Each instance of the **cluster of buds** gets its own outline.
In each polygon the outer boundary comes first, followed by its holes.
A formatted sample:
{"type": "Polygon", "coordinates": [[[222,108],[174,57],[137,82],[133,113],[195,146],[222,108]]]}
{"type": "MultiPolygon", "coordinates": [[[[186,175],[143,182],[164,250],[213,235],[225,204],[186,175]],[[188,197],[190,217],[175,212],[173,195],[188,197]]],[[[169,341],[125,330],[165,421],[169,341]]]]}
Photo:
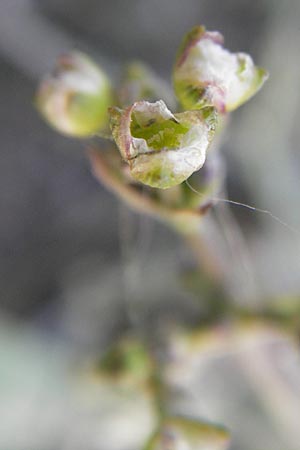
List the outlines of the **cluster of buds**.
{"type": "MultiPolygon", "coordinates": [[[[168,206],[177,198],[175,209],[182,208],[181,200],[184,196],[184,205],[195,202],[195,193],[190,192],[188,196],[182,191],[180,196],[174,196],[172,188],[180,186],[194,173],[209,163],[216,138],[224,126],[226,114],[244,103],[260,89],[268,75],[264,70],[255,66],[250,56],[244,53],[231,53],[223,47],[223,37],[217,32],[209,32],[202,26],[196,26],[185,36],[179,49],[173,71],[173,83],[175,95],[169,89],[149,68],[139,63],[133,63],[127,67],[120,86],[114,88],[102,70],[86,56],[76,52],[60,58],[54,72],[43,81],[37,94],[36,102],[40,111],[51,125],[62,133],[76,137],[102,136],[113,140],[119,152],[118,170],[119,176],[110,178],[107,186],[118,193],[120,180],[127,185],[137,187],[145,185],[162,190],[167,189],[171,191],[170,195],[150,192],[149,196],[168,206]]],[[[104,161],[107,169],[107,159],[98,154],[97,165],[98,169],[104,161]]],[[[205,206],[205,194],[202,203],[197,198],[198,208],[205,206]]],[[[115,170],[115,156],[111,156],[115,170]]],[[[94,153],[93,163],[95,169],[95,154],[94,153]]],[[[195,187],[199,188],[197,181],[195,187]]]]}

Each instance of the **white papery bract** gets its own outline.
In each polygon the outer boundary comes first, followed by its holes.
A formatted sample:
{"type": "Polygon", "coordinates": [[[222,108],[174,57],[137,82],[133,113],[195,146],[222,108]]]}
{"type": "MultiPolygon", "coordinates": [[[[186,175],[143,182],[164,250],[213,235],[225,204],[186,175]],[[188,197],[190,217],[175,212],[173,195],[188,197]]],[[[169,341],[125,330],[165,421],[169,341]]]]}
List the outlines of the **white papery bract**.
{"type": "Polygon", "coordinates": [[[112,134],[123,158],[129,165],[131,174],[134,179],[142,183],[153,187],[165,189],[179,184],[186,180],[192,173],[200,169],[204,164],[208,147],[215,131],[217,116],[215,108],[205,108],[200,111],[190,111],[177,114],[172,114],[163,101],[161,100],[153,103],[145,101],[136,102],[125,110],[114,108],[110,108],[112,134]]]}
{"type": "Polygon", "coordinates": [[[77,52],[73,52],[59,58],[53,73],[45,77],[41,84],[36,97],[36,105],[49,124],[62,133],[68,135],[76,137],[83,137],[98,133],[108,128],[108,120],[107,109],[114,102],[112,91],[109,80],[105,74],[92,60],[82,53],[77,52]]]}
{"type": "Polygon", "coordinates": [[[213,106],[221,113],[232,111],[252,97],[262,86],[268,76],[266,71],[254,65],[252,58],[245,53],[232,53],[223,47],[223,36],[217,32],[209,32],[202,26],[197,26],[188,33],[184,39],[178,53],[173,74],[174,89],[183,109],[197,109],[207,106],[213,106]]]}

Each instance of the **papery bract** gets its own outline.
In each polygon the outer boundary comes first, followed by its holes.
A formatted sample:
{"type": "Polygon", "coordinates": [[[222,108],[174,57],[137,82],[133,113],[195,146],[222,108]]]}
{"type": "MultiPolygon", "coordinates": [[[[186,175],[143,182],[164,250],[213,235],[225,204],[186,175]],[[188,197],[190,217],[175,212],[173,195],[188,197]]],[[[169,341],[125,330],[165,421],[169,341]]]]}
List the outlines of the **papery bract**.
{"type": "Polygon", "coordinates": [[[117,108],[110,108],[112,134],[118,146],[123,159],[129,164],[132,177],[140,182],[153,187],[165,189],[179,184],[186,180],[192,173],[200,169],[204,164],[207,150],[214,133],[217,121],[217,115],[214,108],[205,108],[200,111],[192,111],[176,114],[172,114],[162,100],[152,103],[144,101],[137,102],[124,110],[117,108]]]}
{"type": "Polygon", "coordinates": [[[52,126],[63,134],[79,137],[85,137],[110,128],[108,128],[108,119],[107,110],[113,103],[113,95],[109,80],[102,70],[89,58],[84,54],[77,52],[73,52],[59,58],[55,70],[43,80],[37,93],[36,100],[36,104],[39,110],[49,123],[52,126]]]}
{"type": "Polygon", "coordinates": [[[266,71],[254,65],[252,58],[245,53],[231,53],[223,47],[223,37],[220,33],[207,31],[204,26],[197,26],[186,35],[180,47],[178,52],[173,74],[174,89],[183,109],[198,109],[208,105],[213,106],[221,113],[232,111],[245,102],[259,90],[269,75],[266,71]]]}

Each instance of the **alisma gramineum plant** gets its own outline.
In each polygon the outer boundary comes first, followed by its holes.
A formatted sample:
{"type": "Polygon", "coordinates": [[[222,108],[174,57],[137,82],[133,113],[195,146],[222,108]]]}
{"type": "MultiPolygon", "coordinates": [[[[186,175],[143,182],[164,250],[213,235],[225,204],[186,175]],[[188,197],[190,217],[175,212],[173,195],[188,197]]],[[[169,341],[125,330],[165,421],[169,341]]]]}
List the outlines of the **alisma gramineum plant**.
{"type": "MultiPolygon", "coordinates": [[[[248,100],[259,90],[267,78],[267,73],[254,65],[251,57],[244,53],[231,53],[223,47],[223,37],[217,32],[208,32],[202,25],[194,28],[185,36],[177,54],[173,72],[174,95],[169,87],[145,65],[135,62],[126,67],[119,86],[113,87],[104,71],[86,56],[75,51],[60,58],[53,73],[45,78],[37,92],[36,103],[39,110],[48,122],[57,130],[66,135],[82,138],[96,136],[108,138],[109,146],[103,143],[102,148],[90,150],[90,156],[94,172],[101,182],[129,205],[142,213],[146,213],[166,222],[185,235],[195,251],[200,253],[201,267],[211,279],[219,281],[219,272],[215,267],[214,261],[203,248],[201,241],[189,238],[198,235],[199,220],[212,203],[212,196],[222,188],[224,173],[218,154],[219,136],[225,125],[227,114],[248,100]],[[185,183],[191,176],[194,190],[185,183]]],[[[135,394],[135,386],[144,389],[150,402],[160,406],[162,402],[157,376],[158,370],[147,352],[138,343],[130,341],[106,355],[99,367],[102,383],[113,389],[117,388],[135,394]]],[[[228,434],[223,428],[180,417],[169,417],[163,410],[157,413],[157,429],[146,445],[146,450],[193,449],[225,450],[229,443],[228,434]]]]}

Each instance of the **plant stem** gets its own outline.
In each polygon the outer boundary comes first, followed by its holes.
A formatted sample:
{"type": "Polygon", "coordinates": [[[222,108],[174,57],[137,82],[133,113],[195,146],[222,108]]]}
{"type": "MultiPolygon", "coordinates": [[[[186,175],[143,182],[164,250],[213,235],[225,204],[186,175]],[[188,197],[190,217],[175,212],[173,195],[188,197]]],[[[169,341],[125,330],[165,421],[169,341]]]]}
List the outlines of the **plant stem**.
{"type": "Polygon", "coordinates": [[[221,263],[219,259],[216,254],[214,254],[205,239],[200,233],[200,229],[196,231],[190,231],[181,233],[187,245],[191,250],[194,255],[198,265],[201,272],[204,272],[207,277],[212,281],[219,284],[223,284],[224,278],[224,272],[221,266],[221,263]]]}

